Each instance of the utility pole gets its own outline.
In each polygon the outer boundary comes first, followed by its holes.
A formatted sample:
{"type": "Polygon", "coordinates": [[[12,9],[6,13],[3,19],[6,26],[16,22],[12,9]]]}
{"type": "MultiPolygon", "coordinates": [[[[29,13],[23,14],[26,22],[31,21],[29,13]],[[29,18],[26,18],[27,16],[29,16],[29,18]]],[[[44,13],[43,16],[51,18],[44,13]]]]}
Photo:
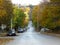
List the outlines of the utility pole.
{"type": "Polygon", "coordinates": [[[12,16],[11,18],[11,31],[12,29],[12,16]]]}
{"type": "Polygon", "coordinates": [[[40,9],[40,5],[38,5],[38,9],[37,16],[37,31],[39,31],[39,21],[40,9]]]}

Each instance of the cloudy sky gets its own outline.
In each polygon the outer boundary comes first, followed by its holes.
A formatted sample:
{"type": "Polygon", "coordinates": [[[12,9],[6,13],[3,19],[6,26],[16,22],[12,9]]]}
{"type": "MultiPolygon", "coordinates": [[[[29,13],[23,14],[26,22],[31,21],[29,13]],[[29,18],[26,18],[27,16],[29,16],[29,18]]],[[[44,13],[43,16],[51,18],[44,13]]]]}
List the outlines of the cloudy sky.
{"type": "Polygon", "coordinates": [[[32,4],[32,5],[36,5],[40,3],[41,2],[43,1],[41,0],[12,0],[12,3],[15,4],[27,5],[32,4]]]}

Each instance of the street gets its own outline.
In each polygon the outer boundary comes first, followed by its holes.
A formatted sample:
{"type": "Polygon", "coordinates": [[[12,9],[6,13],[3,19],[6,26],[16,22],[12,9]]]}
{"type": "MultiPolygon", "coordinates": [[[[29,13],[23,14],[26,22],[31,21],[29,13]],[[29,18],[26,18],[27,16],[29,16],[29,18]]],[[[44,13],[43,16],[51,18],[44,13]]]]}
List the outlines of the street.
{"type": "Polygon", "coordinates": [[[32,22],[30,21],[28,26],[29,28],[26,32],[18,34],[20,35],[14,38],[16,39],[6,44],[7,45],[60,45],[60,38],[52,36],[47,36],[49,35],[42,34],[38,32],[36,32],[34,31],[34,27],[32,26],[32,22]]]}

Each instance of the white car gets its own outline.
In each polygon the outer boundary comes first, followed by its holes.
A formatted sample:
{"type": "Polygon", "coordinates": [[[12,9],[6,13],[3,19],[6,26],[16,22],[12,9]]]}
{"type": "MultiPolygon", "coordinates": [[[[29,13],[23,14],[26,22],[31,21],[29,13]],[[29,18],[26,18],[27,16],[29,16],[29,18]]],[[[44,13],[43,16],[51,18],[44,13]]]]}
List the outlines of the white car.
{"type": "Polygon", "coordinates": [[[49,31],[49,29],[47,28],[43,28],[42,27],[41,32],[49,31]]]}
{"type": "Polygon", "coordinates": [[[19,30],[18,28],[18,33],[23,33],[24,31],[24,30],[20,28],[19,30]]]}

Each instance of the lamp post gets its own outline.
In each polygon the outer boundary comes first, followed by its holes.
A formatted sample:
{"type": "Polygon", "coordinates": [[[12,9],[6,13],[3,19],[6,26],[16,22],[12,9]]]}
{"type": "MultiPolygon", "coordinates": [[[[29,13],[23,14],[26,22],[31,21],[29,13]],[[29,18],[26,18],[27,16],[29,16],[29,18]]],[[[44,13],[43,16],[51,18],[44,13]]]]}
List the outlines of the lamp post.
{"type": "Polygon", "coordinates": [[[39,10],[37,14],[37,31],[39,31],[39,18],[38,20],[40,12],[39,8],[38,6],[38,10],[39,10]]]}
{"type": "Polygon", "coordinates": [[[11,31],[12,29],[12,16],[11,18],[11,31]]]}

